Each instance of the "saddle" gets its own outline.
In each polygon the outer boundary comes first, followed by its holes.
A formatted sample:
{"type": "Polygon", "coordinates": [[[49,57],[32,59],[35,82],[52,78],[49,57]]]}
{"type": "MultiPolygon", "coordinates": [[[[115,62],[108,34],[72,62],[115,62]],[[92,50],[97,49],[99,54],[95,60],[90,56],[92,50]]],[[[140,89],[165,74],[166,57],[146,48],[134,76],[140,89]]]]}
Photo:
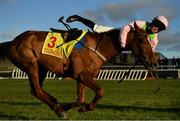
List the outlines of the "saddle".
{"type": "Polygon", "coordinates": [[[67,31],[62,30],[58,29],[51,28],[49,29],[53,32],[61,33],[62,37],[66,43],[67,42],[68,42],[72,40],[76,40],[82,33],[82,30],[79,30],[76,28],[71,29],[67,31]]]}

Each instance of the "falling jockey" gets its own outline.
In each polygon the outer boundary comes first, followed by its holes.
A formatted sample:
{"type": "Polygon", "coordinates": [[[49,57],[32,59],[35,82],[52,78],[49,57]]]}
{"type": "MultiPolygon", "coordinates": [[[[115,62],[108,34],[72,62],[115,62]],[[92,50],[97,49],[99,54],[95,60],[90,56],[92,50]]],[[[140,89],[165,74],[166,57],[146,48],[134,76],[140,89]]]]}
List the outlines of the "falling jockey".
{"type": "Polygon", "coordinates": [[[120,44],[121,48],[125,48],[126,46],[126,40],[128,32],[132,29],[134,29],[134,23],[135,21],[138,26],[138,27],[144,30],[148,35],[148,39],[153,50],[155,49],[158,43],[158,32],[159,32],[166,29],[168,26],[168,21],[164,16],[160,15],[154,18],[151,23],[146,21],[141,20],[137,20],[124,26],[121,28],[116,28],[110,27],[99,25],[98,25],[92,21],[84,18],[80,16],[76,15],[72,15],[74,16],[69,16],[66,21],[67,23],[77,21],[81,22],[87,26],[92,29],[92,31],[99,33],[113,30],[114,29],[119,29],[120,31],[120,44]]]}

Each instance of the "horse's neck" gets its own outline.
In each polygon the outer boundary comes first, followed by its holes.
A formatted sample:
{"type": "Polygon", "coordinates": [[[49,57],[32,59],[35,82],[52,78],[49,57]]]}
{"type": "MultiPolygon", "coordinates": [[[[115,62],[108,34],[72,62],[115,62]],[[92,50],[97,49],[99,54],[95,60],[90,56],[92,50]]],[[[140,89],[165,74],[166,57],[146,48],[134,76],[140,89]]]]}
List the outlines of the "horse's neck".
{"type": "Polygon", "coordinates": [[[132,31],[130,31],[127,36],[126,43],[126,48],[127,46],[129,50],[130,49],[132,52],[132,53],[137,54],[138,52],[138,44],[139,44],[137,39],[135,37],[135,33],[132,31]]]}

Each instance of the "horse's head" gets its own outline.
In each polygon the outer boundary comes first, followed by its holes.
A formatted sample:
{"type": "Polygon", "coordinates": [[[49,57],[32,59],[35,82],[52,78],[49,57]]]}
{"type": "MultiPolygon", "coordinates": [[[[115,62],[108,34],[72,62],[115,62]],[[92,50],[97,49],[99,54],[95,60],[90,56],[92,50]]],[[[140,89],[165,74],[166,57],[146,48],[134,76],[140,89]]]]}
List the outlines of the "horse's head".
{"type": "Polygon", "coordinates": [[[138,27],[136,23],[134,23],[135,30],[131,32],[130,33],[131,37],[128,39],[131,39],[129,43],[130,48],[135,55],[136,56],[136,60],[142,62],[144,64],[145,68],[152,72],[156,70],[157,60],[157,59],[154,53],[148,40],[148,34],[143,30],[138,27]]]}

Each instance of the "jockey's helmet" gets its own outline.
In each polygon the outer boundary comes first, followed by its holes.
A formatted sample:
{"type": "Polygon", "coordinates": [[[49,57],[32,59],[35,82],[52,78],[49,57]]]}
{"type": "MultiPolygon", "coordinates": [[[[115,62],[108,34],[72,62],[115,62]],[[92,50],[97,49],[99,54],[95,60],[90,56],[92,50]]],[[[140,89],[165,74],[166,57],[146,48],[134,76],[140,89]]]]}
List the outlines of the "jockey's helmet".
{"type": "Polygon", "coordinates": [[[165,30],[168,26],[168,22],[167,18],[162,15],[158,15],[160,16],[155,17],[152,22],[153,25],[157,27],[161,30],[165,30]]]}

